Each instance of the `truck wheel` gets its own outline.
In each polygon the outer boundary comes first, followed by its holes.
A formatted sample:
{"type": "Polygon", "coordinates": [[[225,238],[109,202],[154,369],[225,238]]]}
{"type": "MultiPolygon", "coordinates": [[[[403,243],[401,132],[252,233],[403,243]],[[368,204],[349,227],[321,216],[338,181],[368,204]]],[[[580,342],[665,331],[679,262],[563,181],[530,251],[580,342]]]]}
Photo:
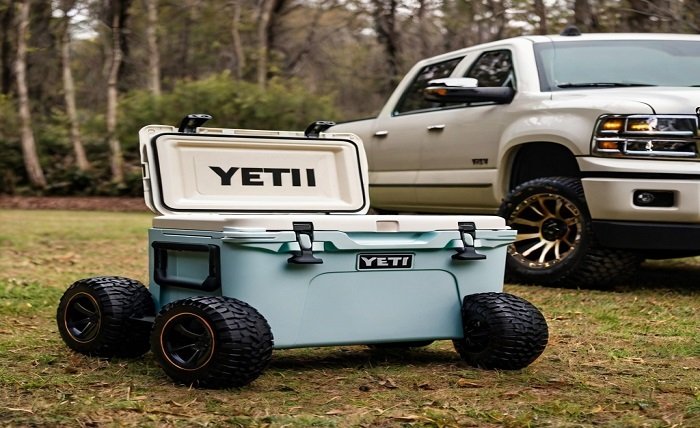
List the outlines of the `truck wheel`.
{"type": "Polygon", "coordinates": [[[149,325],[133,319],[154,315],[155,311],[152,297],[144,285],[137,281],[121,277],[94,277],[77,281],[68,288],[60,300],[57,311],[57,323],[60,334],[66,344],[72,349],[80,353],[106,358],[115,357],[138,357],[149,350],[149,325]]]}
{"type": "Polygon", "coordinates": [[[641,261],[637,255],[627,251],[602,248],[596,246],[592,230],[591,221],[580,180],[567,177],[549,177],[533,179],[518,186],[504,199],[497,214],[506,219],[506,223],[518,232],[515,242],[509,245],[506,267],[509,278],[518,282],[533,283],[544,285],[598,288],[609,286],[632,274],[641,261]]]}
{"type": "Polygon", "coordinates": [[[528,366],[542,354],[548,342],[548,326],[542,314],[535,306],[523,299],[507,293],[481,293],[465,296],[462,307],[463,339],[453,341],[455,348],[465,362],[473,366],[488,369],[516,370],[528,366]]]}
{"type": "Polygon", "coordinates": [[[271,330],[266,320],[257,310],[245,303],[235,299],[224,297],[192,297],[165,305],[156,318],[151,336],[151,348],[156,360],[170,377],[176,381],[206,387],[237,387],[246,385],[258,377],[267,365],[271,357],[273,342],[271,330]]]}

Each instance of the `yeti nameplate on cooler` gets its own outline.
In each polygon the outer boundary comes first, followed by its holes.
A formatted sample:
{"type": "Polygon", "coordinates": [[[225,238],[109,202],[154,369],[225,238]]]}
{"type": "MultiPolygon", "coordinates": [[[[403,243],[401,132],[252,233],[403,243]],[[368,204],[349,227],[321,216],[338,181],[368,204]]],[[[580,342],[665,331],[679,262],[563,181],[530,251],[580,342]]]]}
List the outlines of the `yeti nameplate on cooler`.
{"type": "Polygon", "coordinates": [[[390,253],[384,254],[369,253],[365,254],[357,254],[357,270],[367,270],[412,269],[413,265],[414,254],[410,253],[390,253]]]}

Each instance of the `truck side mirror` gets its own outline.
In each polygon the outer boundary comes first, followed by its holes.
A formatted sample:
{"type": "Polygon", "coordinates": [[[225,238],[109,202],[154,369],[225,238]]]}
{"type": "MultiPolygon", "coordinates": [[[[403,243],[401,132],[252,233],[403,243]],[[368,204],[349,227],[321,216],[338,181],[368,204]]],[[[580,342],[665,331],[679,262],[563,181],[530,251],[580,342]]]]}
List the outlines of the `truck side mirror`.
{"type": "Polygon", "coordinates": [[[510,87],[478,87],[478,80],[471,78],[445,78],[428,81],[428,85],[424,90],[424,97],[427,101],[442,103],[460,103],[493,102],[499,104],[507,104],[511,102],[515,94],[515,90],[510,87]]]}

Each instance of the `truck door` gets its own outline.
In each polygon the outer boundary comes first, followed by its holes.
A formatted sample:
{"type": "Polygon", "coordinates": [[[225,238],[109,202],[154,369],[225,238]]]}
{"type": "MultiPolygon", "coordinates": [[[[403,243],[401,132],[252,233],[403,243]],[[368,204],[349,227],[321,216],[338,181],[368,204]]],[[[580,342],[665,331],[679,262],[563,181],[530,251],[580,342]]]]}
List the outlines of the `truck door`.
{"type": "MultiPolygon", "coordinates": [[[[420,130],[426,134],[421,148],[419,173],[416,179],[417,198],[419,205],[440,206],[442,211],[459,211],[467,209],[471,212],[493,212],[500,201],[495,200],[492,184],[497,180],[498,141],[508,123],[506,119],[509,106],[486,102],[448,106],[425,115],[424,127],[420,130]]],[[[508,86],[515,87],[515,77],[511,52],[505,48],[477,53],[463,76],[477,79],[480,87],[508,86]]]]}
{"type": "Polygon", "coordinates": [[[370,186],[371,198],[382,202],[382,207],[398,209],[415,209],[417,205],[415,183],[420,167],[420,157],[424,136],[415,123],[424,121],[423,112],[435,109],[437,104],[427,101],[423,97],[423,90],[429,80],[450,76],[463,57],[459,57],[424,66],[418,70],[398,100],[390,100],[375,122],[369,144],[371,157],[370,164],[370,186]]]}

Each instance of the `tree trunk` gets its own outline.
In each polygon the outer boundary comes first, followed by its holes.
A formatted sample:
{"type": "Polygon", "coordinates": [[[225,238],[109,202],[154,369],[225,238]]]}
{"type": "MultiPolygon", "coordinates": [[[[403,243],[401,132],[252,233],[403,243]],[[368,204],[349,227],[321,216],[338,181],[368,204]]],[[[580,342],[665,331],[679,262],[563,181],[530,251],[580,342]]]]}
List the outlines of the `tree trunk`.
{"type": "Polygon", "coordinates": [[[420,57],[425,58],[431,56],[432,49],[428,35],[429,34],[428,9],[429,6],[427,0],[418,0],[418,9],[416,14],[418,31],[418,38],[420,45],[420,57]]]}
{"type": "Polygon", "coordinates": [[[231,24],[231,30],[235,60],[235,75],[240,81],[244,74],[246,64],[246,60],[240,33],[240,26],[241,4],[241,0],[234,0],[231,2],[233,9],[231,24]]]}
{"type": "Polygon", "coordinates": [[[186,79],[193,78],[197,79],[195,73],[190,70],[190,47],[192,27],[194,22],[193,15],[193,11],[196,6],[192,0],[186,0],[182,6],[185,10],[183,27],[179,34],[179,43],[180,41],[179,53],[178,76],[186,79]]]}
{"type": "Polygon", "coordinates": [[[64,95],[66,110],[70,126],[70,137],[79,171],[85,171],[89,169],[90,165],[86,155],[81,136],[75,98],[75,86],[71,66],[71,39],[69,27],[70,19],[68,15],[69,9],[63,11],[60,39],[61,39],[61,53],[63,77],[64,95]]]}
{"type": "Polygon", "coordinates": [[[597,32],[599,28],[598,22],[591,8],[590,1],[588,0],[575,0],[574,7],[574,23],[581,32],[597,32]]]}
{"type": "Polygon", "coordinates": [[[148,20],[147,31],[147,36],[149,60],[149,88],[154,97],[161,97],[161,91],[160,58],[157,32],[158,24],[158,0],[145,0],[148,20]]]}
{"type": "Polygon", "coordinates": [[[548,34],[548,28],[547,21],[546,8],[543,0],[534,0],[534,4],[535,14],[539,17],[538,28],[538,34],[543,35],[548,34]]]}
{"type": "Polygon", "coordinates": [[[700,0],[689,0],[688,4],[685,6],[684,10],[686,14],[685,21],[688,29],[694,33],[700,33],[700,0]]]}
{"type": "Polygon", "coordinates": [[[502,39],[507,24],[506,13],[506,5],[500,0],[489,0],[488,5],[488,9],[491,13],[491,16],[489,28],[489,41],[498,40],[502,39]]]}
{"type": "Polygon", "coordinates": [[[270,25],[272,12],[275,6],[275,0],[262,0],[259,8],[258,31],[258,47],[257,70],[257,82],[261,89],[265,89],[267,81],[268,69],[269,41],[269,27],[270,25]]]}
{"type": "Polygon", "coordinates": [[[118,76],[123,54],[121,48],[120,37],[121,39],[121,23],[119,11],[113,9],[112,14],[111,34],[112,36],[112,48],[108,78],[107,93],[107,117],[106,117],[108,141],[110,150],[110,165],[113,182],[120,184],[124,182],[124,163],[121,145],[116,132],[117,120],[118,98],[118,76]]]}
{"type": "Polygon", "coordinates": [[[293,55],[289,54],[285,56],[290,58],[286,63],[284,68],[287,75],[294,75],[297,68],[309,54],[318,49],[317,34],[322,27],[320,24],[321,19],[324,13],[324,8],[325,2],[322,1],[314,7],[313,15],[306,25],[307,29],[305,40],[301,45],[301,48],[293,55]]]}
{"type": "Polygon", "coordinates": [[[389,89],[393,88],[398,82],[400,78],[399,53],[399,33],[396,25],[398,2],[397,0],[374,0],[374,5],[373,12],[378,42],[383,46],[386,54],[386,63],[388,67],[388,75],[389,79],[388,83],[389,89]]]}
{"type": "Polygon", "coordinates": [[[34,186],[41,188],[45,188],[47,184],[42,168],[40,164],[32,129],[32,122],[27,84],[27,35],[30,22],[30,0],[23,0],[18,4],[20,5],[17,40],[17,54],[15,64],[15,71],[17,82],[17,86],[21,132],[21,141],[24,163],[30,183],[34,186]]]}
{"type": "Polygon", "coordinates": [[[654,15],[652,10],[653,4],[647,0],[628,0],[629,8],[625,21],[630,32],[648,32],[652,31],[652,22],[650,18],[654,15]]]}

